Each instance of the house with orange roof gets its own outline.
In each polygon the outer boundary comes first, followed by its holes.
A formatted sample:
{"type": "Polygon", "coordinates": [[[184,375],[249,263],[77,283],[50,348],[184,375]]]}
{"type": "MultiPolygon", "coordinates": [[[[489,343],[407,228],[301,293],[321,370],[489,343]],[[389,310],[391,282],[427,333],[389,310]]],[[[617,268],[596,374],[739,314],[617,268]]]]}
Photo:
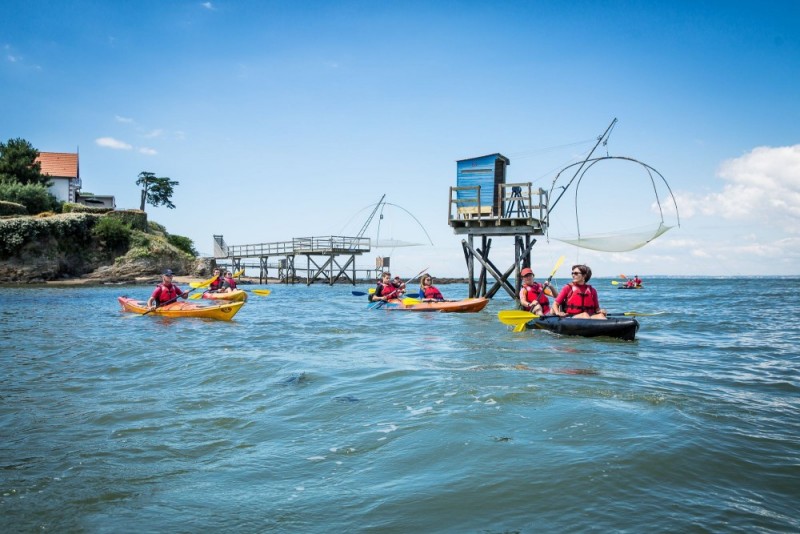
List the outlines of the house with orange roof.
{"type": "Polygon", "coordinates": [[[41,166],[42,174],[48,175],[52,183],[49,188],[49,192],[55,196],[59,201],[78,203],[90,206],[94,206],[115,208],[115,200],[113,195],[104,195],[82,194],[80,190],[82,186],[79,169],[79,153],[40,152],[36,160],[41,166]]]}

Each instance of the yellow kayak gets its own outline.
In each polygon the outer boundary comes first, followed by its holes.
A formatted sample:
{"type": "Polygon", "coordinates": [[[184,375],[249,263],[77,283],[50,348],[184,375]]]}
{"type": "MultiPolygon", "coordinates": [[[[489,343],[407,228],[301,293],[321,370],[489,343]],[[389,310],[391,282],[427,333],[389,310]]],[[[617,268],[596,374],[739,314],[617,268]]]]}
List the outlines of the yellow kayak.
{"type": "Polygon", "coordinates": [[[234,301],[247,301],[247,294],[244,290],[236,289],[230,292],[205,292],[201,295],[203,299],[217,300],[234,301]]]}
{"type": "Polygon", "coordinates": [[[244,304],[244,301],[234,302],[227,302],[206,306],[191,303],[182,301],[167,304],[149,312],[145,302],[122,296],[118,300],[124,311],[136,313],[140,314],[157,315],[169,317],[195,317],[208,318],[220,320],[231,320],[244,304]]]}

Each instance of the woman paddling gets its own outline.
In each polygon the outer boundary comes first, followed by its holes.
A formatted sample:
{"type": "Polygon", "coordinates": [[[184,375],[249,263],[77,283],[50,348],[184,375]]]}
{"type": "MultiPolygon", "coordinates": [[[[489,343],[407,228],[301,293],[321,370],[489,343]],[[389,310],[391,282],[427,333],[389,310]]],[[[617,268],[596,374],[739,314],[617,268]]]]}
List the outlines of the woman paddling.
{"type": "Polygon", "coordinates": [[[574,318],[607,319],[605,309],[601,309],[596,289],[588,284],[593,272],[587,265],[573,265],[572,270],[572,282],[564,286],[553,304],[554,313],[560,317],[568,316],[574,318]]]}
{"type": "Polygon", "coordinates": [[[425,274],[422,279],[419,292],[420,298],[426,301],[443,301],[444,299],[443,295],[436,287],[432,285],[432,276],[425,274]]]}

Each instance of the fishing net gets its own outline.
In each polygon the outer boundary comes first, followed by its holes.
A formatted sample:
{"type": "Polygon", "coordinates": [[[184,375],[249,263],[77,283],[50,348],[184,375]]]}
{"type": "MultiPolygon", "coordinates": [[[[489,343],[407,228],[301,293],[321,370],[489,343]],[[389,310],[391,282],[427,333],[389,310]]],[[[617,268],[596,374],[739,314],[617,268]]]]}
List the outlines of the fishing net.
{"type": "Polygon", "coordinates": [[[554,180],[550,192],[551,197],[562,173],[577,166],[578,168],[570,181],[566,185],[561,187],[562,191],[550,207],[551,211],[569,187],[575,182],[575,220],[577,228],[577,237],[565,238],[554,237],[552,238],[578,247],[607,252],[623,252],[635,250],[642,247],[662,235],[674,226],[666,225],[664,221],[664,214],[659,197],[656,177],[660,178],[669,193],[678,227],[680,225],[677,204],[668,183],[661,173],[652,167],[640,161],[625,156],[606,156],[595,158],[588,158],[582,162],[569,165],[560,171],[554,180]],[[640,166],[644,170],[653,190],[660,220],[657,224],[609,233],[583,235],[580,230],[578,202],[578,191],[587,172],[599,163],[611,161],[630,163],[640,166]]]}
{"type": "Polygon", "coordinates": [[[642,247],[651,241],[659,237],[674,226],[666,226],[663,222],[654,227],[642,227],[614,233],[599,234],[588,236],[580,236],[572,238],[563,238],[553,237],[553,239],[579,247],[593,250],[609,252],[623,252],[635,250],[642,247]]]}

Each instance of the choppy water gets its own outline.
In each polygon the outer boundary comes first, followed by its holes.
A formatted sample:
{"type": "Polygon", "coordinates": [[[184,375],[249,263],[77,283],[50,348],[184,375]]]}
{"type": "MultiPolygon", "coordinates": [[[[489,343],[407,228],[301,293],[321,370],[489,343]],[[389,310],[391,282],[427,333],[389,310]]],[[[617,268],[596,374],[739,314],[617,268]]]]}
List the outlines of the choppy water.
{"type": "MultiPolygon", "coordinates": [[[[364,297],[351,297],[352,286],[273,286],[270,297],[253,296],[232,323],[141,316],[119,312],[116,295],[146,297],[150,288],[0,288],[0,532],[175,532],[800,532],[800,387],[798,357],[800,310],[789,303],[798,278],[776,280],[655,278],[644,291],[618,291],[606,280],[594,280],[604,306],[613,311],[671,311],[667,315],[644,318],[636,342],[559,337],[539,330],[513,334],[496,319],[496,311],[512,308],[510,298],[498,297],[480,314],[408,314],[366,310],[364,297]]],[[[447,297],[466,297],[465,285],[440,286],[447,297]]]]}

